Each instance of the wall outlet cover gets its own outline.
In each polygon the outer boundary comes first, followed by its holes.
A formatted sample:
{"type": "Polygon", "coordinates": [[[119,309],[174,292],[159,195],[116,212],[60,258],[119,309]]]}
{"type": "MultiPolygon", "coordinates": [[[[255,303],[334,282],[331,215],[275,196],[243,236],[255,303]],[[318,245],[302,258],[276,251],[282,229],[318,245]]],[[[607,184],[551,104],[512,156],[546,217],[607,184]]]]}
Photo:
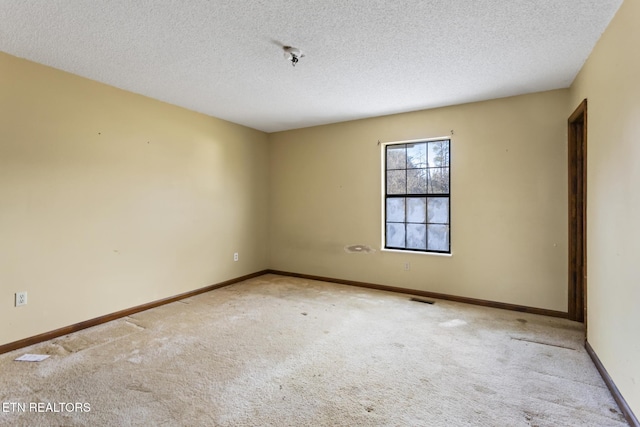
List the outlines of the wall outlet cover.
{"type": "Polygon", "coordinates": [[[15,305],[16,307],[26,305],[27,303],[27,292],[25,291],[23,292],[17,292],[15,295],[15,305]]]}

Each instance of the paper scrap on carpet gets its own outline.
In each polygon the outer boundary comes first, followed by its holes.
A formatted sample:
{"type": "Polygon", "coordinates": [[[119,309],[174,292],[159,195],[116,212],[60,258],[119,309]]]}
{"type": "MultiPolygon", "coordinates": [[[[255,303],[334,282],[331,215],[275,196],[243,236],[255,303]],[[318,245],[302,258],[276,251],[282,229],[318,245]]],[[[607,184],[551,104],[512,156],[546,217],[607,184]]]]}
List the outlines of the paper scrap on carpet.
{"type": "Polygon", "coordinates": [[[25,354],[15,359],[15,361],[37,362],[40,362],[50,357],[49,355],[29,354],[25,354]]]}

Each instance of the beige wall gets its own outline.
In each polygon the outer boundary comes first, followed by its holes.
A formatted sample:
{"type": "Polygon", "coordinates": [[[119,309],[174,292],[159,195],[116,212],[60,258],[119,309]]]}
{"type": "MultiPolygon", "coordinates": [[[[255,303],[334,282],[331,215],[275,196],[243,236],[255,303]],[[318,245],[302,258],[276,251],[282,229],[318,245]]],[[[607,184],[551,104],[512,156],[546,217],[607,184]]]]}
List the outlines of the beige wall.
{"type": "Polygon", "coordinates": [[[266,134],[169,105],[0,53],[0,326],[0,345],[16,340],[267,268],[267,217],[268,143],[266,134]],[[14,308],[14,292],[28,291],[28,306],[14,308]],[[240,262],[233,262],[234,251],[240,252],[240,262]]]}
{"type": "Polygon", "coordinates": [[[523,96],[270,134],[270,267],[274,269],[416,289],[562,311],[567,311],[567,219],[566,122],[568,106],[568,90],[560,90],[523,96]],[[452,257],[381,251],[381,148],[376,142],[447,136],[454,132],[452,139],[452,257]],[[346,253],[344,246],[363,243],[378,250],[372,254],[346,253]],[[404,271],[404,263],[411,263],[410,271],[404,271]]]}
{"type": "Polygon", "coordinates": [[[640,44],[640,0],[626,0],[603,35],[571,88],[571,103],[568,114],[584,99],[588,98],[588,176],[587,180],[588,308],[588,339],[614,381],[636,415],[640,415],[640,296],[640,59],[638,52],[640,44]]]}

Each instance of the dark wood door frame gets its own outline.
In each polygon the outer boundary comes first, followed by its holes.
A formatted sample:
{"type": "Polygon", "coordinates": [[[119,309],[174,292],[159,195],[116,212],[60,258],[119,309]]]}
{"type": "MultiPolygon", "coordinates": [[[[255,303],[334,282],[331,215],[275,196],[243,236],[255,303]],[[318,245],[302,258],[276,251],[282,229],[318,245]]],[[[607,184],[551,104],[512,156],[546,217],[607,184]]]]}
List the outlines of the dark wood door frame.
{"type": "Polygon", "coordinates": [[[569,319],[586,323],[587,315],[587,247],[586,243],[587,235],[587,152],[587,99],[582,102],[568,119],[568,173],[569,189],[568,194],[569,210],[568,214],[569,226],[569,269],[568,292],[568,313],[569,319]]]}

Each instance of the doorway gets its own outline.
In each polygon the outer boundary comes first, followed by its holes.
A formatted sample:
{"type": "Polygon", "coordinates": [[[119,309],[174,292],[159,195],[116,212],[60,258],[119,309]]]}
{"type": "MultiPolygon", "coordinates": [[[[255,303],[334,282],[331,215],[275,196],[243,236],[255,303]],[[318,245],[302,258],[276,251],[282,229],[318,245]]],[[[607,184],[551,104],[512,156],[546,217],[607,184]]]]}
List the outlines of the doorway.
{"type": "Polygon", "coordinates": [[[587,232],[586,222],[587,190],[587,157],[587,99],[582,102],[568,119],[568,181],[569,187],[568,196],[569,210],[568,214],[569,228],[569,263],[568,298],[568,316],[570,320],[586,323],[587,315],[587,248],[586,244],[587,232]]]}

